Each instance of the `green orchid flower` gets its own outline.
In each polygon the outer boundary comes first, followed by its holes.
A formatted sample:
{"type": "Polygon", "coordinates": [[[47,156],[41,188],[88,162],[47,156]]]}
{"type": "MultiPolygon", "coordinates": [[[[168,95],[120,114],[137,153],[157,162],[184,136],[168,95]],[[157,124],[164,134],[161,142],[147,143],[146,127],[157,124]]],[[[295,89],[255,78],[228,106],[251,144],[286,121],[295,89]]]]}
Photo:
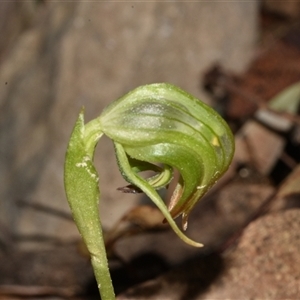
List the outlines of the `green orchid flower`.
{"type": "Polygon", "coordinates": [[[107,135],[114,143],[116,156],[121,174],[130,185],[119,189],[125,192],[143,192],[155,203],[178,236],[188,244],[198,247],[203,245],[188,238],[176,225],[174,218],[182,216],[183,230],[187,228],[188,215],[199,200],[212,186],[227,169],[232,159],[234,151],[234,141],[233,136],[226,122],[210,107],[177,87],[169,84],[162,83],[142,86],[125,95],[109,105],[100,116],[84,125],[84,111],[81,111],[70,140],[66,156],[65,169],[65,187],[68,200],[76,223],[90,253],[94,269],[99,261],[99,250],[105,251],[104,243],[99,238],[102,234],[98,209],[98,204],[100,193],[98,186],[98,174],[93,164],[94,152],[96,145],[103,134],[107,135]],[[157,190],[168,186],[172,180],[174,170],[178,170],[180,178],[167,207],[157,190]],[[139,173],[147,170],[155,171],[155,176],[145,179],[139,173]]]}
{"type": "Polygon", "coordinates": [[[159,188],[168,184],[172,178],[172,169],[177,168],[181,175],[181,179],[173,195],[169,209],[171,216],[174,218],[183,214],[185,228],[187,216],[194,206],[205,193],[227,169],[231,161],[234,150],[234,144],[232,134],[225,121],[211,108],[177,87],[167,84],[154,84],[138,88],[108,106],[99,118],[99,123],[102,131],[114,141],[120,169],[124,178],[132,184],[137,186],[147,194],[144,188],[145,181],[140,185],[134,175],[141,170],[134,165],[143,166],[145,161],[150,170],[149,162],[163,164],[165,177],[158,186],[147,182],[153,188],[159,188]],[[132,168],[125,168],[126,156],[129,164],[132,168]],[[131,158],[135,159],[133,164],[131,158]]]}

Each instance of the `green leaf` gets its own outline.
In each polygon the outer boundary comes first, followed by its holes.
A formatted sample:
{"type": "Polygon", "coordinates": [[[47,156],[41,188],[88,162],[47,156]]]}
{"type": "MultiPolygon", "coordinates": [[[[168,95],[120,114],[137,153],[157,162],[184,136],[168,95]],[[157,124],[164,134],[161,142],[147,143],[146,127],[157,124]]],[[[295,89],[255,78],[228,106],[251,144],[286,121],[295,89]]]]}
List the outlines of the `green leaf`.
{"type": "Polygon", "coordinates": [[[85,130],[83,110],[82,110],[77,120],[70,139],[66,155],[64,173],[64,179],[66,195],[71,209],[74,220],[91,256],[91,261],[98,284],[101,285],[100,293],[103,300],[108,300],[115,299],[114,293],[109,272],[104,242],[98,209],[98,205],[100,193],[98,186],[98,175],[92,161],[95,146],[102,134],[94,123],[93,129],[85,130]]]}
{"type": "Polygon", "coordinates": [[[274,110],[284,112],[288,112],[292,114],[296,114],[298,110],[300,101],[300,83],[298,82],[294,84],[290,86],[289,86],[275,96],[269,101],[268,106],[270,108],[274,110]]]}
{"type": "Polygon", "coordinates": [[[87,153],[84,141],[85,133],[83,110],[79,116],[72,133],[67,151],[65,163],[65,188],[69,204],[75,221],[86,243],[91,243],[100,230],[100,220],[98,212],[98,204],[100,193],[98,186],[98,175],[92,161],[92,157],[87,153]]]}

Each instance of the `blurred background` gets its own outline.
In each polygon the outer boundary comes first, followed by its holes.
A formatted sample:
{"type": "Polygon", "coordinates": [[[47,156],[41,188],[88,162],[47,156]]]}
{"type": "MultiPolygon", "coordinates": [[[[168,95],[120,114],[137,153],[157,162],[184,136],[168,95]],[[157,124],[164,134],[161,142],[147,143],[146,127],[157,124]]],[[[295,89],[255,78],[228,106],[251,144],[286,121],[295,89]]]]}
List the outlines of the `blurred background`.
{"type": "MultiPolygon", "coordinates": [[[[65,152],[70,134],[81,107],[85,106],[86,122],[98,116],[106,105],[139,85],[157,82],[167,82],[177,85],[217,109],[229,122],[236,134],[244,124],[248,126],[243,133],[254,134],[262,161],[247,158],[237,145],[238,156],[226,180],[232,184],[226,189],[218,189],[203,201],[191,219],[189,235],[206,244],[205,250],[193,249],[185,245],[168,229],[150,230],[144,234],[135,230],[137,220],[142,219],[143,210],[122,220],[123,231],[111,250],[111,266],[117,294],[123,292],[133,285],[158,276],[191,258],[201,255],[210,263],[221,260],[219,255],[211,257],[211,253],[223,253],[224,243],[258,211],[264,200],[276,193],[278,186],[298,164],[299,139],[295,134],[292,144],[284,131],[280,135],[263,134],[264,129],[253,128],[249,121],[258,110],[265,107],[271,98],[300,79],[300,2],[260,0],[244,1],[200,1],[196,2],[162,1],[145,2],[115,1],[85,1],[63,2],[39,0],[0,2],[0,260],[0,299],[81,298],[93,297],[94,283],[88,257],[72,220],[63,187],[63,168],[65,152]],[[289,153],[285,152],[287,144],[296,146],[289,153]],[[271,148],[263,149],[267,143],[271,148]]],[[[143,196],[123,194],[115,189],[126,184],[119,174],[111,142],[103,137],[98,146],[95,161],[99,172],[101,193],[100,212],[103,227],[107,232],[125,215],[139,204],[150,204],[143,196]]],[[[208,280],[202,284],[206,289],[222,267],[218,262],[208,280]]],[[[206,299],[203,293],[199,291],[183,299],[206,299]]],[[[154,299],[144,295],[133,299],[154,299]]],[[[174,296],[170,298],[160,296],[156,299],[178,299],[174,296]]]]}

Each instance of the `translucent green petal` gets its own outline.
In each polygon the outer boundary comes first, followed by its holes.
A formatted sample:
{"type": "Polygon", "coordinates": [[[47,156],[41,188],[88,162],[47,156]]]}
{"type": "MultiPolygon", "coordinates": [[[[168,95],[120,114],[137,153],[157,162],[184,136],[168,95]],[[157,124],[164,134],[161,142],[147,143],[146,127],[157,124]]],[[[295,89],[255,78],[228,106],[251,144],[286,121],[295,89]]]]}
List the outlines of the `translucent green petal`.
{"type": "Polygon", "coordinates": [[[153,163],[163,163],[179,170],[182,177],[182,187],[176,190],[176,202],[171,209],[171,214],[175,217],[182,214],[186,217],[197,202],[227,169],[231,161],[234,151],[234,141],[233,136],[226,122],[212,108],[178,88],[168,84],[153,84],[138,88],[113,103],[104,111],[99,120],[104,133],[114,141],[122,145],[129,156],[137,160],[153,163]]]}

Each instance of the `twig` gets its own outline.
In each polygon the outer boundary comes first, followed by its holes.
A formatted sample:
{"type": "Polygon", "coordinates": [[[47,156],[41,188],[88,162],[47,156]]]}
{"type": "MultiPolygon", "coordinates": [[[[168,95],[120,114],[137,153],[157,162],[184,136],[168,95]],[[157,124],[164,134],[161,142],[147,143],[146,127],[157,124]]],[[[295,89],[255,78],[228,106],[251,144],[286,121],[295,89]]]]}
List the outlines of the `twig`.
{"type": "Polygon", "coordinates": [[[58,296],[62,297],[67,298],[74,296],[75,294],[79,292],[73,289],[69,288],[54,287],[48,286],[34,286],[14,285],[0,285],[0,296],[11,296],[30,297],[43,296],[41,297],[48,296],[58,296]]]}
{"type": "Polygon", "coordinates": [[[45,213],[53,215],[57,217],[72,221],[74,221],[73,220],[72,216],[68,213],[62,211],[39,203],[33,203],[23,200],[17,200],[17,204],[18,204],[21,206],[27,207],[34,210],[45,213]]]}

